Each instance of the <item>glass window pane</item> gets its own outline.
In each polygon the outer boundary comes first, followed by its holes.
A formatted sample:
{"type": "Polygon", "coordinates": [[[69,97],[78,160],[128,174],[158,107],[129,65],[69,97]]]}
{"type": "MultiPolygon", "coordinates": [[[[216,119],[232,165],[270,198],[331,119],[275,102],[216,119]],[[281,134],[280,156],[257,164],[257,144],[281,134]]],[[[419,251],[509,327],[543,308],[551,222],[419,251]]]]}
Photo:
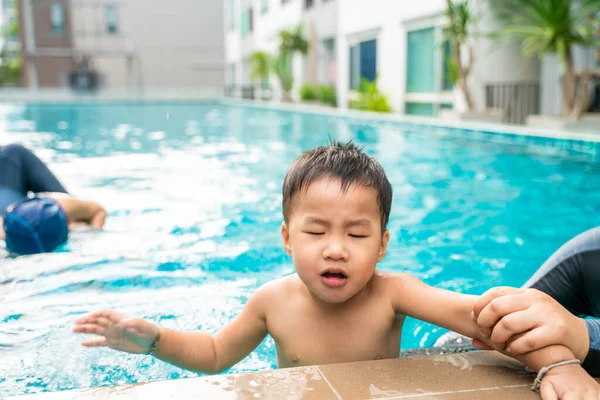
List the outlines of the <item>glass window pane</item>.
{"type": "Polygon", "coordinates": [[[451,69],[452,57],[452,47],[450,40],[445,39],[443,45],[443,87],[442,85],[444,91],[450,91],[453,89],[454,85],[452,81],[452,73],[451,69]]]}
{"type": "Polygon", "coordinates": [[[234,30],[235,28],[235,0],[230,0],[229,3],[229,28],[230,30],[234,30]]]}
{"type": "Polygon", "coordinates": [[[248,24],[248,12],[247,10],[243,10],[241,16],[241,36],[244,37],[247,35],[249,27],[248,24]]]}
{"type": "Polygon", "coordinates": [[[248,30],[249,32],[253,32],[254,25],[254,21],[253,10],[254,9],[250,8],[247,13],[248,23],[248,30]]]}
{"type": "Polygon", "coordinates": [[[425,29],[409,32],[407,36],[408,41],[407,64],[407,92],[435,92],[435,75],[434,66],[435,50],[434,27],[425,29]]]}
{"type": "Polygon", "coordinates": [[[359,87],[360,70],[359,61],[359,47],[355,45],[350,47],[350,60],[349,65],[350,63],[349,85],[350,89],[358,89],[359,87]]]}
{"type": "Polygon", "coordinates": [[[434,116],[434,105],[431,103],[406,103],[406,111],[405,109],[406,114],[413,115],[430,116],[434,116]]]}
{"type": "Polygon", "coordinates": [[[64,33],[64,9],[62,3],[53,3],[51,10],[51,18],[52,28],[54,32],[59,33],[64,33]]]}
{"type": "Polygon", "coordinates": [[[118,30],[117,12],[115,4],[108,4],[105,9],[106,29],[109,34],[116,34],[118,30]]]}
{"type": "Polygon", "coordinates": [[[367,79],[367,80],[372,81],[375,79],[377,71],[377,40],[371,40],[364,42],[360,43],[360,76],[367,79]]]}

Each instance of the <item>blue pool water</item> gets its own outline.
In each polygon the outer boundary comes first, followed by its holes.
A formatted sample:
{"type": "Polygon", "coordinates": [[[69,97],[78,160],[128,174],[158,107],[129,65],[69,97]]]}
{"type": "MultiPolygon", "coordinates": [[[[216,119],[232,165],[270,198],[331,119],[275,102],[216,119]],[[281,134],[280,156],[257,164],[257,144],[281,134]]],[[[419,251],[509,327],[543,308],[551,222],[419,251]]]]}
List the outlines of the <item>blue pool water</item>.
{"type": "MultiPolygon", "coordinates": [[[[18,141],[28,145],[47,161],[73,194],[102,202],[110,213],[103,232],[76,231],[67,246],[54,254],[15,259],[0,258],[0,396],[149,381],[196,375],[145,356],[133,356],[102,349],[83,349],[79,344],[81,337],[70,333],[75,319],[83,314],[105,306],[173,328],[214,332],[237,315],[250,294],[262,283],[293,272],[293,266],[280,245],[281,201],[280,188],[287,166],[301,151],[329,142],[329,138],[356,141],[382,162],[394,187],[389,252],[380,269],[410,272],[432,285],[468,293],[481,293],[493,285],[520,285],[562,243],[577,233],[600,224],[600,166],[593,151],[548,140],[529,140],[482,134],[466,140],[466,132],[414,125],[366,121],[206,103],[79,105],[0,105],[0,143],[18,141]]],[[[404,328],[402,349],[431,345],[443,330],[410,319],[404,328]]],[[[275,368],[275,348],[268,338],[257,350],[229,372],[275,368]]]]}

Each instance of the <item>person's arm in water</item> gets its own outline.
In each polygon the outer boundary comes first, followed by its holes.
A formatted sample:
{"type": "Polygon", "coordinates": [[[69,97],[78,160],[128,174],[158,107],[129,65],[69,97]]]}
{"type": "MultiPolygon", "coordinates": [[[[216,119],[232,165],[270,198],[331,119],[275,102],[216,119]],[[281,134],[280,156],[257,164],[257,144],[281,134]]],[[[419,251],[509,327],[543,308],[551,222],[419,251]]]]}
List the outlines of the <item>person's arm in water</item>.
{"type": "MultiPolygon", "coordinates": [[[[506,287],[497,287],[489,290],[478,299],[473,309],[478,325],[484,336],[489,336],[494,347],[500,350],[506,350],[513,354],[523,354],[540,349],[552,344],[561,344],[569,348],[579,360],[583,361],[583,367],[594,376],[600,376],[600,320],[585,320],[572,314],[549,295],[535,289],[521,289],[506,287]]],[[[479,349],[490,349],[485,343],[474,340],[473,345],[479,349]]]]}
{"type": "MultiPolygon", "coordinates": [[[[392,304],[396,313],[410,316],[449,329],[487,344],[492,345],[490,338],[482,334],[472,315],[473,309],[478,297],[435,288],[427,285],[416,278],[405,274],[395,274],[388,277],[391,292],[392,304]]],[[[600,395],[600,385],[587,374],[579,365],[571,364],[551,369],[542,381],[541,393],[543,399],[550,399],[559,398],[566,393],[581,394],[581,398],[585,398],[583,394],[590,392],[600,395]]],[[[560,362],[575,359],[573,352],[563,345],[553,344],[542,349],[519,355],[503,352],[507,355],[518,360],[536,371],[544,367],[560,362]]]]}
{"type": "Polygon", "coordinates": [[[62,193],[43,193],[39,196],[50,197],[58,202],[67,217],[69,227],[73,227],[81,225],[89,225],[94,228],[101,229],[104,225],[106,217],[106,210],[96,202],[78,199],[68,194],[62,193]]]}
{"type": "Polygon", "coordinates": [[[84,341],[82,345],[90,347],[102,346],[134,354],[147,354],[155,343],[154,357],[186,369],[206,373],[217,373],[226,369],[240,361],[254,350],[261,342],[267,334],[266,315],[266,308],[272,300],[270,292],[272,285],[267,284],[252,295],[242,311],[232,322],[213,335],[203,332],[182,332],[156,326],[139,318],[127,318],[116,311],[106,310],[96,311],[77,320],[73,332],[99,335],[99,337],[84,341]]]}

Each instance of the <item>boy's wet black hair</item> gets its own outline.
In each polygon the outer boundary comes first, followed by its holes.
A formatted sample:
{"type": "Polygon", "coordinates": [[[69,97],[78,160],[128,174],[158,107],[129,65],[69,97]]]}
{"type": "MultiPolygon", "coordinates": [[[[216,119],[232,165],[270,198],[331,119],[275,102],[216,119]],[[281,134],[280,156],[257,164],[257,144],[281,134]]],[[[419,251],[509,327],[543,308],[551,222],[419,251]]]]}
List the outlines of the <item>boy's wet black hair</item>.
{"type": "Polygon", "coordinates": [[[284,220],[288,223],[292,208],[293,199],[299,193],[307,189],[310,184],[324,177],[341,180],[341,190],[346,191],[352,184],[376,189],[381,219],[381,230],[385,231],[389,218],[392,198],[392,188],[383,168],[378,161],[366,154],[362,149],[351,142],[345,143],[333,142],[329,145],[318,147],[304,153],[292,163],[286,175],[283,185],[283,208],[284,220]]]}

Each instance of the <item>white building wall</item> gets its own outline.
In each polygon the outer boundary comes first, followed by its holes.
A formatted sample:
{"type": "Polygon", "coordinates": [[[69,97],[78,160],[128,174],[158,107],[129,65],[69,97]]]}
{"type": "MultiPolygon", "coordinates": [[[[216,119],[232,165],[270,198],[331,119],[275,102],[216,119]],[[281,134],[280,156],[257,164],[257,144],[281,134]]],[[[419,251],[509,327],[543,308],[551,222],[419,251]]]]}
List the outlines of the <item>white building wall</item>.
{"type": "MultiPolygon", "coordinates": [[[[548,115],[563,115],[563,92],[561,79],[563,72],[557,55],[546,55],[541,62],[541,113],[548,115]]],[[[573,49],[573,54],[574,64],[576,71],[586,69],[591,71],[596,67],[595,55],[593,49],[585,49],[577,47],[573,49]]]]}
{"type": "Polygon", "coordinates": [[[209,87],[222,88],[224,81],[224,20],[222,3],[212,0],[179,0],[175,3],[161,0],[133,0],[125,2],[116,2],[109,0],[99,0],[100,7],[89,6],[83,1],[72,7],[74,32],[74,50],[93,54],[95,67],[106,77],[106,84],[110,87],[120,87],[129,86],[149,88],[194,87],[209,87]],[[110,35],[106,30],[104,4],[118,4],[118,35],[110,35]],[[132,56],[134,78],[129,77],[127,54],[132,56]]]}
{"type": "Polygon", "coordinates": [[[241,56],[240,15],[241,5],[239,0],[223,0],[224,12],[225,48],[225,55],[226,85],[241,85],[241,80],[242,58],[241,56]],[[230,22],[233,14],[234,24],[233,29],[231,29],[230,22]],[[230,8],[233,4],[234,9],[232,13],[230,8]]]}

